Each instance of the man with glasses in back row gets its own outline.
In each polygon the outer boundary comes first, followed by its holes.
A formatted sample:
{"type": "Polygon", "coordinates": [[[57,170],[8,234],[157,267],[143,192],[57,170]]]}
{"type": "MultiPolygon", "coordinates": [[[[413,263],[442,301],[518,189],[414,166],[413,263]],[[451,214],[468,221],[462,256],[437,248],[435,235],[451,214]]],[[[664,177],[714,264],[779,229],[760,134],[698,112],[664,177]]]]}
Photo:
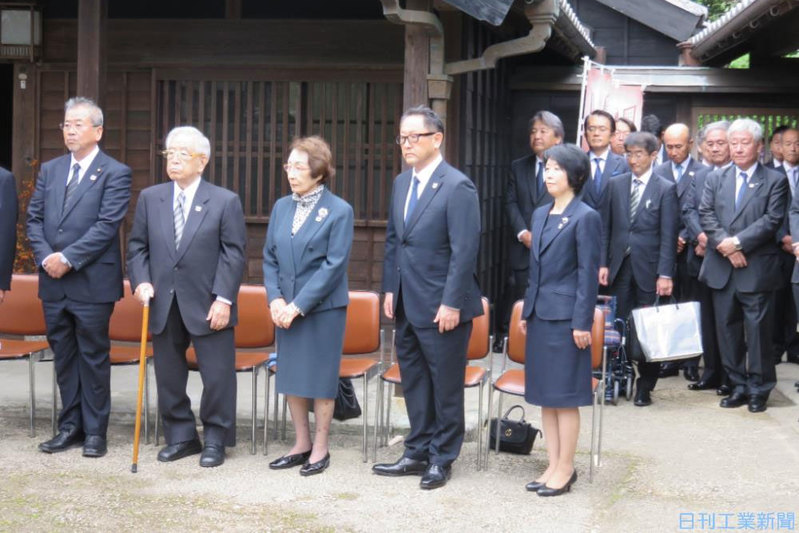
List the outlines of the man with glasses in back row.
{"type": "Polygon", "coordinates": [[[121,256],[118,229],[126,214],[130,200],[131,169],[101,151],[98,146],[103,134],[103,114],[101,109],[89,98],[77,97],[66,101],[64,122],[61,126],[68,153],[43,164],[28,208],[27,231],[39,273],[39,296],[42,301],[49,342],[54,354],[55,370],[62,402],[57,436],[38,445],[42,452],[54,453],[82,445],[85,457],[101,457],[107,453],[106,433],[110,408],[109,320],[115,304],[123,295],[121,256]]]}

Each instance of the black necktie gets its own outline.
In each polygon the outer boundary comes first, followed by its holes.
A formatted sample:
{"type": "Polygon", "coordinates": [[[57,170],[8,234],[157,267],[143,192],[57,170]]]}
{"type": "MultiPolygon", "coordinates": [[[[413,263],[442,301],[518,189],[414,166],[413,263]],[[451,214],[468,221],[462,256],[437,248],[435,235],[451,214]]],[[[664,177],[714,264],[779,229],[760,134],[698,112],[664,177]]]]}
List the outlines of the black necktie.
{"type": "Polygon", "coordinates": [[[595,165],[594,184],[596,193],[599,194],[601,193],[601,188],[602,170],[600,164],[602,158],[594,157],[595,165]]]}
{"type": "Polygon", "coordinates": [[[77,188],[79,184],[79,173],[81,168],[79,163],[75,163],[73,166],[73,173],[67,185],[64,202],[64,208],[69,204],[70,200],[77,188]]]}
{"type": "Polygon", "coordinates": [[[539,161],[538,164],[538,169],[536,175],[536,193],[539,198],[544,190],[543,175],[543,163],[539,161]]]}

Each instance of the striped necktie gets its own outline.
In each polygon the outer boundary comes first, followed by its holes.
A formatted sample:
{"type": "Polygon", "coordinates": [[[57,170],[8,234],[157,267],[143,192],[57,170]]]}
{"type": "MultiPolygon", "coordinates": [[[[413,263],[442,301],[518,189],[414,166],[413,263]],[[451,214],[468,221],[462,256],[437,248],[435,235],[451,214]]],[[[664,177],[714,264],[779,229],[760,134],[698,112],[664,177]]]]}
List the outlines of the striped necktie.
{"type": "Polygon", "coordinates": [[[640,201],[641,194],[640,187],[642,185],[642,181],[637,178],[633,178],[633,187],[631,192],[630,201],[630,218],[631,224],[634,219],[638,209],[640,201]]]}
{"type": "Polygon", "coordinates": [[[64,208],[69,205],[70,201],[76,190],[79,184],[79,173],[81,168],[79,163],[75,163],[73,166],[73,173],[67,185],[65,195],[64,204],[64,208]]]}
{"type": "Polygon", "coordinates": [[[175,231],[175,243],[176,249],[178,248],[182,237],[183,230],[185,225],[184,213],[185,191],[180,191],[178,195],[173,214],[175,231]]]}

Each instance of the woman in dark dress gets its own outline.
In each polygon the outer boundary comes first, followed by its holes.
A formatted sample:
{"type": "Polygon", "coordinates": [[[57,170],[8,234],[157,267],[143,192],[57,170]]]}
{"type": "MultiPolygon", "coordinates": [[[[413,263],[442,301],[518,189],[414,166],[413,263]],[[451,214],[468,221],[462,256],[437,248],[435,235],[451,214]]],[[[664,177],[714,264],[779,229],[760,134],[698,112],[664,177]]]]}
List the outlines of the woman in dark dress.
{"type": "Polygon", "coordinates": [[[579,194],[589,172],[590,164],[586,154],[575,145],[557,145],[546,151],[545,184],[554,201],[539,208],[533,213],[529,287],[525,296],[522,321],[519,326],[526,334],[525,401],[542,407],[543,429],[547,445],[549,465],[543,474],[526,486],[527,490],[535,491],[541,496],[554,496],[569,491],[577,476],[574,466],[574,457],[579,433],[580,421],[578,406],[590,405],[592,400],[590,343],[592,322],[598,289],[598,272],[601,237],[601,223],[599,214],[581,201],[579,194]]]}
{"type": "Polygon", "coordinates": [[[271,469],[283,469],[303,465],[299,473],[306,476],[323,472],[329,466],[328,435],[338,388],[338,378],[348,301],[347,267],[353,236],[353,210],[349,204],[329,191],[324,185],[335,173],[329,146],[321,137],[298,138],[292,143],[290,156],[284,167],[293,194],[276,201],[270,218],[264,250],[264,280],[273,321],[277,327],[276,336],[278,356],[276,382],[277,391],[286,395],[295,431],[295,443],[290,452],[269,464],[271,469]],[[312,443],[309,426],[309,400],[314,401],[315,435],[312,443]]]}

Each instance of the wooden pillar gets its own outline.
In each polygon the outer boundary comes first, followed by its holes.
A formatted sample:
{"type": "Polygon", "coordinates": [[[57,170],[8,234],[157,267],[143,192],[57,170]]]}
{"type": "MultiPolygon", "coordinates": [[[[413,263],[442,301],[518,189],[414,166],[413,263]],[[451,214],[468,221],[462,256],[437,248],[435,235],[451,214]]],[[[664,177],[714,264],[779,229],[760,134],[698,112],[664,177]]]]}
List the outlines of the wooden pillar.
{"type": "Polygon", "coordinates": [[[37,83],[36,65],[28,63],[14,63],[13,120],[12,171],[17,180],[18,191],[23,180],[31,178],[38,169],[35,146],[36,100],[37,83]]]}
{"type": "Polygon", "coordinates": [[[92,98],[101,105],[102,93],[105,84],[106,62],[105,48],[106,48],[105,30],[107,14],[107,0],[79,0],[78,14],[77,78],[77,95],[92,98]]]}
{"type": "MultiPolygon", "coordinates": [[[[405,46],[403,98],[403,110],[419,105],[428,105],[427,76],[429,72],[430,58],[430,39],[425,30],[418,25],[405,25],[405,46]]],[[[407,0],[406,9],[429,10],[429,0],[407,0]]]]}

